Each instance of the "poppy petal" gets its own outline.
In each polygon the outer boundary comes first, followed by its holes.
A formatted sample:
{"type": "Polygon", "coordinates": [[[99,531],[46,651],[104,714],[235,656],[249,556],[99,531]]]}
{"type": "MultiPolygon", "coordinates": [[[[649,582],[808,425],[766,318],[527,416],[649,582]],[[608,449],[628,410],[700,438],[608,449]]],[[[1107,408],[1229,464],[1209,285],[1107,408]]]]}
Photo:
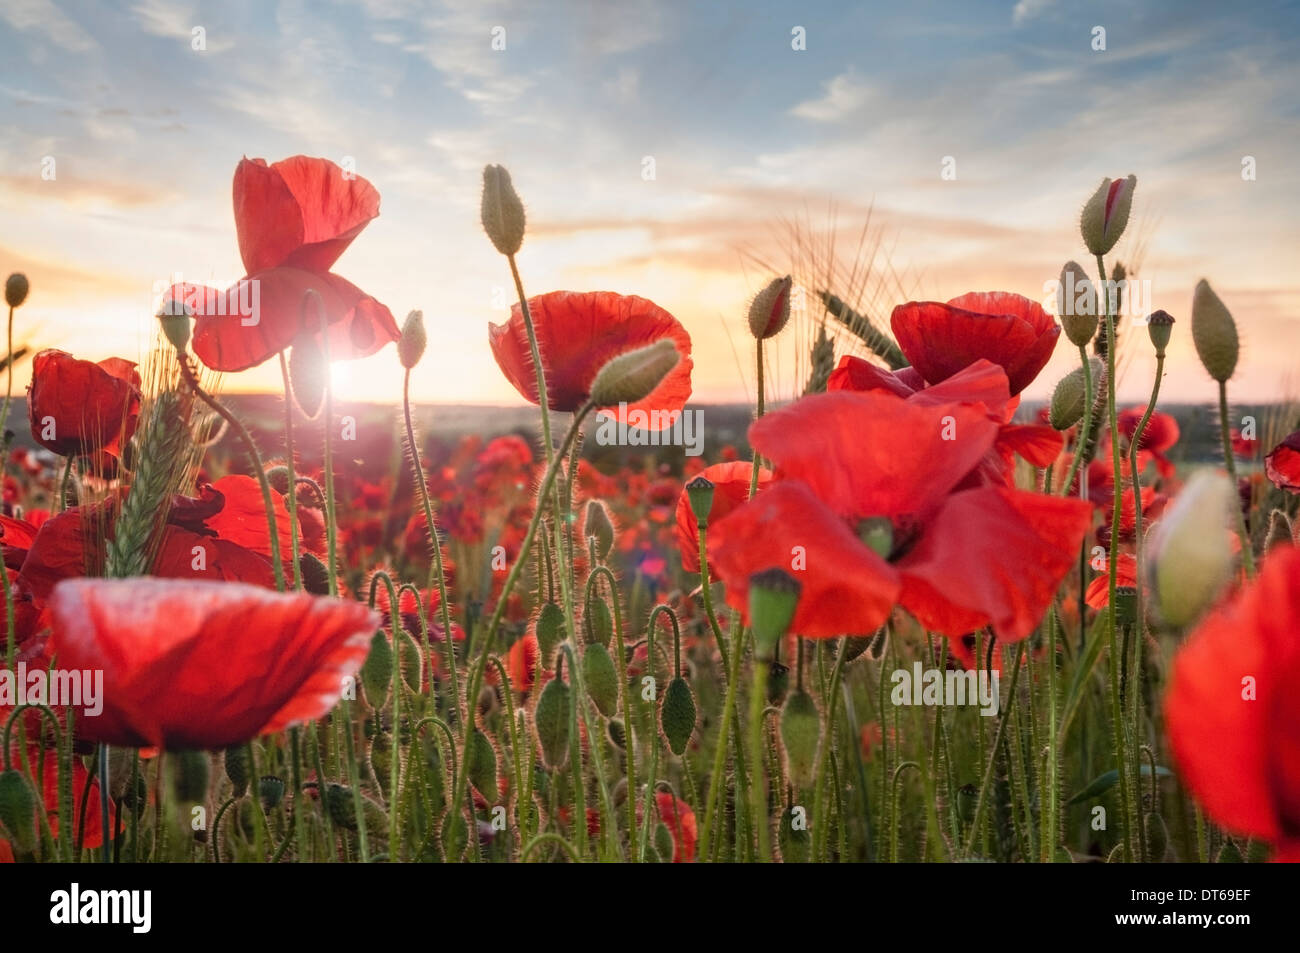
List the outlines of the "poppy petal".
{"type": "Polygon", "coordinates": [[[1265,457],[1265,470],[1268,477],[1278,488],[1292,492],[1300,492],[1300,430],[1289,435],[1265,457]]]}

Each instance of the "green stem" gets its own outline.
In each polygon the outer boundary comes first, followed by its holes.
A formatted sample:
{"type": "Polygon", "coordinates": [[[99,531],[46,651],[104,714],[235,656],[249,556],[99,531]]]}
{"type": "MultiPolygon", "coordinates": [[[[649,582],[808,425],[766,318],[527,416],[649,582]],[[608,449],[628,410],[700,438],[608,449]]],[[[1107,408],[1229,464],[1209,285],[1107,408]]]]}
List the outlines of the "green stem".
{"type": "Polygon", "coordinates": [[[1226,387],[1226,381],[1219,381],[1219,406],[1220,428],[1226,467],[1233,491],[1233,508],[1237,530],[1240,539],[1243,565],[1249,578],[1253,578],[1255,574],[1255,565],[1250,535],[1246,527],[1244,513],[1237,497],[1238,487],[1236,468],[1228,420],[1228,405],[1226,387]]]}

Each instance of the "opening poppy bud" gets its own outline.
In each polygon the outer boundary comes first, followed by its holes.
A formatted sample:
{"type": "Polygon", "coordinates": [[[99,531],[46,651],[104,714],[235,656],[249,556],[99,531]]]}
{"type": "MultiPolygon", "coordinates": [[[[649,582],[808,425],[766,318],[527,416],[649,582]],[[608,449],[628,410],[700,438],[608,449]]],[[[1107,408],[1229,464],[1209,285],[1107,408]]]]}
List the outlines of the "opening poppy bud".
{"type": "Polygon", "coordinates": [[[191,310],[183,302],[172,299],[164,303],[157,315],[164,333],[168,340],[178,352],[184,352],[188,344],[191,331],[191,310]]]}
{"type": "Polygon", "coordinates": [[[1234,557],[1229,547],[1227,533],[1238,498],[1231,481],[1224,474],[1203,470],[1194,474],[1161,519],[1152,528],[1148,543],[1149,557],[1144,563],[1161,620],[1173,628],[1183,628],[1195,621],[1215,600],[1232,575],[1234,557]]]}
{"type": "Polygon", "coordinates": [[[690,737],[694,730],[696,721],[696,706],[690,687],[684,678],[677,676],[670,681],[665,691],[660,713],[661,728],[670,750],[679,757],[685,753],[690,737]]]}
{"type": "Polygon", "coordinates": [[[631,404],[638,403],[652,394],[666,376],[679,363],[680,355],[673,341],[665,338],[647,346],[622,354],[606,363],[596,375],[590,389],[591,403],[598,407],[615,407],[622,403],[631,404]]]}
{"type": "Polygon", "coordinates": [[[598,643],[586,646],[583,656],[583,670],[585,689],[601,714],[608,718],[616,712],[618,703],[618,680],[613,660],[608,650],[604,645],[598,643]]]}
{"type": "Polygon", "coordinates": [[[1087,346],[1097,331],[1099,310],[1096,289],[1083,268],[1076,262],[1070,261],[1063,268],[1060,276],[1057,297],[1058,316],[1069,340],[1078,347],[1087,346]]]}
{"type": "Polygon", "coordinates": [[[781,711],[780,729],[788,771],[792,782],[799,788],[808,787],[814,779],[816,761],[821,731],[820,713],[813,698],[807,691],[800,689],[790,695],[781,711]]]}
{"type": "Polygon", "coordinates": [[[21,853],[26,853],[34,850],[38,843],[36,826],[37,800],[31,785],[20,771],[11,768],[0,773],[0,827],[21,853]]]}
{"type": "Polygon", "coordinates": [[[1194,294],[1192,308],[1192,331],[1195,347],[1202,363],[1212,378],[1221,383],[1230,379],[1235,371],[1239,350],[1237,331],[1234,320],[1224,304],[1203,278],[1197,285],[1194,294]]]}
{"type": "Polygon", "coordinates": [[[506,169],[500,165],[489,165],[484,168],[481,213],[483,228],[493,244],[502,255],[511,256],[519,252],[525,232],[525,216],[522,203],[512,184],[510,176],[506,169]]]}
{"type": "Polygon", "coordinates": [[[427,346],[427,336],[424,324],[422,310],[412,310],[408,315],[402,329],[397,348],[400,360],[403,367],[409,370],[416,366],[421,358],[427,346]]]}
{"type": "MultiPolygon", "coordinates": [[[[1062,378],[1057,384],[1049,405],[1049,423],[1056,430],[1065,431],[1079,422],[1083,415],[1085,407],[1085,381],[1082,367],[1078,367],[1062,378]]],[[[1100,364],[1095,359],[1091,359],[1094,364],[1100,364]]],[[[1096,370],[1094,366],[1094,379],[1096,370]]]]}
{"type": "Polygon", "coordinates": [[[694,478],[687,483],[686,488],[689,504],[699,528],[707,528],[708,518],[711,511],[715,487],[714,483],[701,475],[694,478]]]}
{"type": "Polygon", "coordinates": [[[290,350],[289,365],[291,392],[301,412],[309,419],[315,419],[322,407],[329,368],[323,352],[310,335],[302,335],[290,350]]]}
{"type": "Polygon", "coordinates": [[[1276,546],[1291,544],[1293,540],[1293,528],[1291,522],[1286,513],[1279,509],[1274,509],[1270,516],[1269,526],[1264,545],[1266,553],[1272,551],[1276,546]]]}
{"type": "Polygon", "coordinates": [[[1104,255],[1112,249],[1124,231],[1130,215],[1132,199],[1136,184],[1136,176],[1131,175],[1124,179],[1105,179],[1084,207],[1080,222],[1081,233],[1086,246],[1093,255],[1104,255]]]}
{"type": "Polygon", "coordinates": [[[753,574],[749,580],[749,616],[755,640],[757,658],[770,661],[778,641],[788,631],[797,607],[801,586],[788,572],[778,568],[773,568],[753,574]]]}
{"type": "Polygon", "coordinates": [[[558,668],[556,677],[547,683],[540,694],[534,714],[534,723],[544,765],[548,770],[555,771],[563,767],[568,756],[570,724],[569,720],[570,702],[570,688],[561,678],[558,668]]]}
{"type": "Polygon", "coordinates": [[[790,311],[791,275],[773,280],[755,296],[750,306],[748,317],[749,326],[752,334],[757,341],[776,336],[788,322],[790,311]]]}
{"type": "Polygon", "coordinates": [[[5,286],[5,301],[10,308],[17,308],[24,302],[29,292],[29,281],[23,273],[13,273],[8,276],[5,286]]]}
{"type": "Polygon", "coordinates": [[[860,522],[858,526],[858,534],[860,539],[871,549],[883,559],[887,559],[892,551],[893,545],[893,527],[891,521],[884,517],[871,517],[860,522]]]}
{"type": "Polygon", "coordinates": [[[172,754],[175,772],[174,786],[177,798],[183,803],[197,803],[206,801],[210,778],[210,758],[206,751],[183,750],[172,754]]]}
{"type": "Polygon", "coordinates": [[[605,506],[600,500],[592,500],[588,502],[584,524],[586,537],[595,539],[597,554],[603,559],[608,556],[614,541],[614,529],[605,506]]]}
{"type": "Polygon", "coordinates": [[[1171,337],[1172,327],[1176,320],[1164,310],[1156,310],[1147,319],[1147,325],[1151,341],[1158,357],[1163,357],[1171,337]]]}

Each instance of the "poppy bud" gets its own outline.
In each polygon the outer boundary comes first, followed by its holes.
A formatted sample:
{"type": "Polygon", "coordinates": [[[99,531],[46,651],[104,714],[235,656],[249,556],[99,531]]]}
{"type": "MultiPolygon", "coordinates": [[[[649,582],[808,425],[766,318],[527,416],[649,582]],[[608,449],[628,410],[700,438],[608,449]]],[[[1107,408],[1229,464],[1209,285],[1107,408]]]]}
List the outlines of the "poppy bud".
{"type": "Polygon", "coordinates": [[[27,779],[21,772],[11,768],[0,773],[0,827],[19,850],[25,853],[34,850],[38,841],[35,821],[38,809],[36,795],[27,779]]]}
{"type": "Polygon", "coordinates": [[[272,775],[262,776],[259,782],[259,794],[264,810],[268,812],[278,806],[283,799],[286,784],[282,778],[272,775]]]}
{"type": "Polygon", "coordinates": [[[309,419],[315,419],[322,407],[329,369],[323,351],[311,336],[303,335],[295,342],[290,351],[289,365],[291,392],[301,412],[309,419]]]}
{"type": "Polygon", "coordinates": [[[673,341],[665,338],[647,346],[620,355],[605,363],[597,374],[590,388],[591,403],[598,407],[614,407],[622,403],[634,404],[650,396],[666,376],[679,363],[680,356],[673,341]]]}
{"type": "Polygon", "coordinates": [[[547,683],[540,694],[534,714],[535,727],[545,767],[553,771],[563,768],[568,756],[570,728],[570,687],[560,678],[557,670],[557,677],[547,683]]]}
{"type": "Polygon", "coordinates": [[[774,336],[782,330],[788,321],[790,313],[790,295],[792,284],[792,277],[788,275],[782,278],[773,279],[766,287],[757,294],[751,303],[748,315],[749,326],[752,334],[756,340],[763,340],[774,336]]]}
{"type": "Polygon", "coordinates": [[[180,801],[189,803],[206,801],[210,777],[210,757],[205,751],[183,750],[173,754],[175,765],[175,778],[174,783],[176,796],[180,801]]]}
{"type": "Polygon", "coordinates": [[[591,603],[583,619],[583,631],[585,643],[609,646],[613,633],[613,624],[610,610],[602,598],[595,598],[591,603]]]}
{"type": "Polygon", "coordinates": [[[874,636],[847,636],[842,647],[846,664],[851,663],[868,652],[874,640],[874,636]]]}
{"type": "Polygon", "coordinates": [[[383,631],[377,631],[372,639],[370,650],[361,670],[361,680],[366,699],[372,709],[379,710],[386,704],[392,680],[394,660],[392,648],[387,637],[383,631]]]}
{"type": "Polygon", "coordinates": [[[1153,862],[1161,862],[1165,857],[1168,847],[1169,836],[1167,827],[1159,814],[1155,812],[1147,812],[1144,825],[1146,831],[1148,855],[1153,862]]]}
{"type": "Polygon", "coordinates": [[[793,619],[798,603],[801,586],[790,574],[778,568],[773,568],[753,574],[749,580],[749,615],[755,641],[757,658],[769,661],[780,638],[786,634],[793,619]]]}
{"type": "Polygon", "coordinates": [[[1147,325],[1150,338],[1156,352],[1157,357],[1163,357],[1171,337],[1171,332],[1175,319],[1164,310],[1156,310],[1147,319],[1147,325]]]}
{"type": "Polygon", "coordinates": [[[304,552],[300,555],[299,563],[303,584],[303,588],[306,592],[316,595],[330,595],[328,566],[313,554],[304,552]]]}
{"type": "Polygon", "coordinates": [[[506,169],[500,165],[489,165],[484,168],[481,213],[483,228],[493,244],[502,255],[511,256],[519,252],[525,232],[525,213],[520,199],[512,184],[510,176],[506,169]]]}
{"type": "Polygon", "coordinates": [[[1285,512],[1279,509],[1274,509],[1270,516],[1269,526],[1264,545],[1265,552],[1271,552],[1276,546],[1291,544],[1293,540],[1293,528],[1290,520],[1285,512]]]}
{"type": "Polygon", "coordinates": [[[587,506],[584,530],[587,537],[595,539],[597,555],[603,559],[607,557],[614,543],[614,529],[605,505],[599,500],[590,500],[587,506]]]}
{"type": "Polygon", "coordinates": [[[675,856],[675,843],[671,831],[667,825],[661,822],[656,825],[654,840],[656,853],[662,861],[669,860],[675,856]]]}
{"type": "Polygon", "coordinates": [[[164,333],[168,340],[178,352],[184,352],[188,344],[191,331],[191,311],[183,302],[172,299],[166,302],[159,311],[157,315],[164,333]]]}
{"type": "Polygon", "coordinates": [[[1081,232],[1085,245],[1093,255],[1105,255],[1114,247],[1126,227],[1130,213],[1133,193],[1136,185],[1136,177],[1131,175],[1124,179],[1105,179],[1084,207],[1080,221],[1081,232]]]}
{"type": "Polygon", "coordinates": [[[350,788],[336,783],[331,783],[326,786],[324,793],[324,802],[331,821],[337,826],[347,830],[357,831],[357,822],[354,798],[350,788]]]}
{"type": "Polygon", "coordinates": [[[5,286],[5,301],[10,308],[18,308],[25,300],[29,292],[29,281],[23,273],[13,273],[8,276],[5,286]]]}
{"type": "Polygon", "coordinates": [[[1082,267],[1074,261],[1070,261],[1063,268],[1060,275],[1057,300],[1058,316],[1069,340],[1078,347],[1086,346],[1095,335],[1098,324],[1098,305],[1096,289],[1082,267]]]}
{"type": "Polygon", "coordinates": [[[499,794],[497,770],[498,763],[496,750],[490,738],[483,731],[473,730],[469,738],[465,755],[467,777],[471,785],[487,799],[495,799],[499,794]]]}
{"type": "Polygon", "coordinates": [[[1049,406],[1049,423],[1056,430],[1065,431],[1077,424],[1083,415],[1085,400],[1085,381],[1082,367],[1078,367],[1063,377],[1056,385],[1049,406]]]}
{"type": "Polygon", "coordinates": [[[1238,357],[1239,345],[1235,322],[1228,310],[1203,278],[1196,286],[1192,307],[1192,331],[1195,347],[1202,363],[1212,378],[1220,382],[1227,382],[1234,373],[1238,357]]]}
{"type": "Polygon", "coordinates": [[[680,675],[670,681],[665,691],[660,713],[660,725],[671,752],[679,757],[685,753],[690,737],[694,730],[696,721],[696,705],[688,683],[680,675]]]}
{"type": "Polygon", "coordinates": [[[402,329],[397,348],[400,361],[403,367],[409,370],[415,367],[420,360],[427,346],[427,336],[424,324],[422,310],[412,310],[408,315],[402,329]]]}
{"type": "Polygon", "coordinates": [[[1226,839],[1216,858],[1215,863],[1244,863],[1243,858],[1239,849],[1231,839],[1226,839]]]}
{"type": "Polygon", "coordinates": [[[287,496],[289,492],[289,468],[283,464],[266,469],[266,474],[268,482],[272,489],[282,496],[287,496]]]}
{"type": "Polygon", "coordinates": [[[794,807],[786,807],[783,812],[779,823],[778,840],[781,851],[781,860],[786,863],[806,863],[810,860],[811,834],[806,824],[795,825],[796,814],[794,807]]]}
{"type": "Polygon", "coordinates": [[[820,713],[812,696],[801,688],[788,698],[782,710],[780,728],[783,746],[785,750],[788,771],[793,785],[801,788],[810,785],[813,780],[821,730],[820,713]]]}
{"type": "Polygon", "coordinates": [[[586,691],[600,713],[608,718],[616,712],[618,703],[618,679],[612,658],[605,645],[597,643],[587,645],[583,655],[583,674],[586,691]]]}
{"type": "Polygon", "coordinates": [[[564,613],[555,603],[546,603],[541,610],[535,628],[543,668],[551,665],[554,659],[556,649],[563,638],[564,613]]]}
{"type": "MultiPolygon", "coordinates": [[[[607,734],[611,743],[621,750],[626,750],[626,730],[624,722],[617,718],[611,718],[607,725],[607,734]]],[[[622,799],[626,798],[626,778],[619,778],[622,786],[622,799]]],[[[617,785],[613,796],[617,804],[622,804],[617,785]]]]}
{"type": "Polygon", "coordinates": [[[685,487],[689,504],[698,526],[702,528],[707,528],[708,518],[711,511],[715,486],[711,481],[702,476],[697,476],[687,483],[685,487]]]}
{"type": "Polygon", "coordinates": [[[1227,543],[1227,532],[1237,497],[1230,480],[1221,473],[1203,470],[1194,474],[1161,519],[1152,528],[1148,543],[1149,558],[1145,562],[1148,579],[1161,619],[1172,628],[1183,628],[1195,621],[1214,601],[1232,574],[1233,556],[1227,543]]]}
{"type": "Polygon", "coordinates": [[[224,768],[227,778],[231,781],[235,795],[240,797],[247,789],[249,778],[249,767],[247,753],[247,747],[243,745],[237,745],[226,749],[224,753],[224,768]]]}

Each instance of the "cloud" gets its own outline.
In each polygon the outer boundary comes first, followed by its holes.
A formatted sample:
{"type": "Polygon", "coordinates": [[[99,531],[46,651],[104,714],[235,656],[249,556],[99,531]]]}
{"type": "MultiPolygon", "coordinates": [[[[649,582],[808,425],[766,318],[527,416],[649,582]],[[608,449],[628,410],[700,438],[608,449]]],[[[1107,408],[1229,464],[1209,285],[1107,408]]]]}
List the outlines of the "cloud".
{"type": "Polygon", "coordinates": [[[13,29],[24,32],[35,31],[62,49],[71,52],[85,52],[98,48],[92,36],[73,20],[64,15],[51,0],[6,0],[0,7],[0,15],[13,29]]]}
{"type": "Polygon", "coordinates": [[[1018,25],[1036,17],[1053,5],[1054,0],[1020,0],[1015,5],[1012,16],[1013,24],[1018,25]]]}
{"type": "Polygon", "coordinates": [[[849,118],[861,110],[871,97],[872,89],[850,70],[834,77],[823,85],[824,93],[820,98],[799,103],[790,110],[792,115],[818,122],[838,122],[849,118]]]}

